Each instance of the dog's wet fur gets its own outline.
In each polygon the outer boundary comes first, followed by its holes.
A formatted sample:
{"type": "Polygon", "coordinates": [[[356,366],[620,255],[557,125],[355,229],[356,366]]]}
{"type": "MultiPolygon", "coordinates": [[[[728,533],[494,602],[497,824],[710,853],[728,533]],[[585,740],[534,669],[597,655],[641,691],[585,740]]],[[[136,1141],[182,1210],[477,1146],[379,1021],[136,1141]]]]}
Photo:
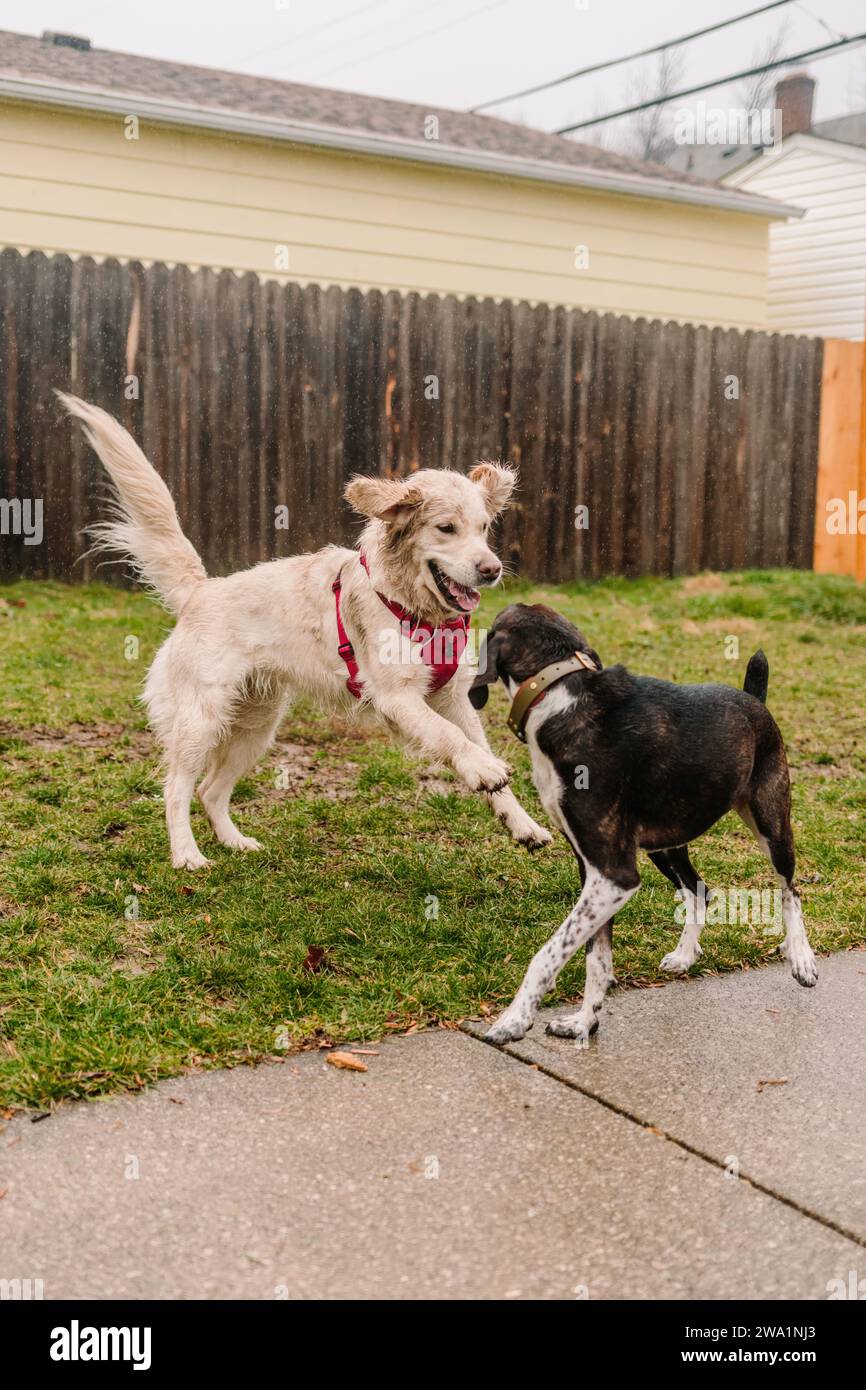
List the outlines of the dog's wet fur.
{"type": "Polygon", "coordinates": [[[664,969],[683,974],[700,956],[699,937],[708,893],[690,859],[688,845],[730,810],[738,811],[769,857],[779,881],[786,932],[784,950],[796,980],[805,987],[816,984],[817,968],[806,935],[794,878],[795,858],[790,815],[789,773],[782,735],[765,705],[770,667],[760,650],[749,660],[743,691],[716,684],[682,685],[634,674],[619,664],[605,669],[599,656],[576,627],[547,606],[514,604],[497,615],[469,697],[478,709],[486,703],[489,686],[501,678],[512,696],[523,681],[578,651],[589,654],[599,670],[581,669],[557,682],[530,711],[525,727],[535,783],[546,811],[567,837],[579,862],[583,892],[570,915],[534,958],[514,1001],[487,1033],[488,1041],[501,1043],[521,1038],[531,1026],[538,1005],[569,958],[584,944],[588,955],[586,987],[581,1010],[551,1024],[548,1031],[585,1043],[596,1029],[605,991],[612,981],[611,928],[613,916],[640,886],[636,855],[642,849],[684,896],[687,921],[676,949],[661,962],[664,969]]]}

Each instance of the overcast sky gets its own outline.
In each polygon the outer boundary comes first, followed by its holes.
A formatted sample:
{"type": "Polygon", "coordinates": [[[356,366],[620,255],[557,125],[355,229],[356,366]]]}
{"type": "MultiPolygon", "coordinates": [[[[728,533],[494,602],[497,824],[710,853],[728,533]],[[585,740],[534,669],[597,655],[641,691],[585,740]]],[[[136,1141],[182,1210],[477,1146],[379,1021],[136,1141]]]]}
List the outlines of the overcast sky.
{"type": "MultiPolygon", "coordinates": [[[[0,0],[0,27],[36,35],[47,27],[86,35],[98,47],[414,101],[424,104],[467,108],[583,66],[683,35],[704,25],[754,9],[762,0],[517,0],[239,0],[109,0],[0,0]]],[[[680,86],[690,86],[751,66],[766,44],[783,31],[783,56],[866,31],[864,0],[793,0],[780,8],[683,47],[680,86]]],[[[625,105],[641,81],[651,90],[654,74],[652,59],[570,83],[544,94],[491,108],[492,113],[548,130],[625,105]]],[[[866,43],[853,51],[805,64],[818,80],[816,118],[821,119],[866,108],[866,43]]],[[[730,86],[707,92],[708,104],[728,105],[737,99],[730,86]]]]}

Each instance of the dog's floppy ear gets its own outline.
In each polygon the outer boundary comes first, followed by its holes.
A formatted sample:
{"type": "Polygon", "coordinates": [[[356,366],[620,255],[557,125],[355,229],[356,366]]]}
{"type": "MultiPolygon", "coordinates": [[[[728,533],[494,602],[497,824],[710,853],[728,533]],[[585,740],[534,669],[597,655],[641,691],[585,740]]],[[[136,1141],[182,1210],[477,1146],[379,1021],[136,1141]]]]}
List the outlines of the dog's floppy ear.
{"type": "Polygon", "coordinates": [[[399,522],[420,505],[423,499],[421,491],[413,484],[412,479],[391,479],[374,476],[357,475],[349,481],[344,491],[345,498],[356,511],[369,518],[374,518],[390,523],[399,522]]]}
{"type": "Polygon", "coordinates": [[[486,705],[489,695],[489,686],[496,683],[500,676],[498,657],[500,639],[498,634],[494,633],[486,638],[479,654],[478,671],[469,690],[469,699],[475,709],[481,709],[486,705]]]}
{"type": "Polygon", "coordinates": [[[499,515],[507,506],[518,479],[517,470],[503,464],[483,460],[469,474],[469,479],[483,491],[489,516],[493,518],[499,515]]]}

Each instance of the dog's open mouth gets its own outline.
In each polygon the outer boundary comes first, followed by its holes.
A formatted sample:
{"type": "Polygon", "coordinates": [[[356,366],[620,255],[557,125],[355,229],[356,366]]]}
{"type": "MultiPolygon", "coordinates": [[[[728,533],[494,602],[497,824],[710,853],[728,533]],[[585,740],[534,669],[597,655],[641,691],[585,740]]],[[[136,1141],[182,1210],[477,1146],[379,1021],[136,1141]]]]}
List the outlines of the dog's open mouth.
{"type": "Polygon", "coordinates": [[[479,590],[460,584],[444,573],[432,559],[429,563],[430,569],[440,593],[448,605],[462,612],[473,612],[480,602],[480,595],[479,590]]]}

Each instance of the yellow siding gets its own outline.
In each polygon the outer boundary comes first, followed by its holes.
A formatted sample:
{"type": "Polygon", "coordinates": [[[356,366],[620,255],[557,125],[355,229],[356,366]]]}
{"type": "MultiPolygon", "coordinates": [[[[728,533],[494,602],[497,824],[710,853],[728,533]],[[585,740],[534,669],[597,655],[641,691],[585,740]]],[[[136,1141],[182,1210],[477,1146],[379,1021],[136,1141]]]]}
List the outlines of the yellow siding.
{"type": "Polygon", "coordinates": [[[768,226],[762,217],[306,148],[142,122],[139,141],[125,140],[122,119],[4,102],[0,104],[0,243],[29,249],[249,270],[272,279],[548,302],[604,311],[737,327],[765,328],[768,226]],[[574,269],[574,248],[580,243],[589,246],[590,268],[574,269]],[[275,270],[275,247],[288,246],[289,271],[275,270]]]}

